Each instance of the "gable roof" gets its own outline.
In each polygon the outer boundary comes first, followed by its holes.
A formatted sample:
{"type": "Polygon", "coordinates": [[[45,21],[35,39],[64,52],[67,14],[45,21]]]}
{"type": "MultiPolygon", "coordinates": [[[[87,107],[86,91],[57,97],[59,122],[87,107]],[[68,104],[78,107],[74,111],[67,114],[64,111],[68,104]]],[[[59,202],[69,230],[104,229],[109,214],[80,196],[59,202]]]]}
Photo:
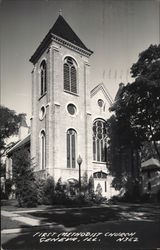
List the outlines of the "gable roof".
{"type": "Polygon", "coordinates": [[[108,101],[108,102],[111,106],[113,104],[113,100],[109,92],[106,88],[103,83],[101,83],[96,86],[96,87],[92,89],[90,93],[91,97],[93,97],[97,92],[101,90],[105,96],[108,101]]]}
{"type": "Polygon", "coordinates": [[[142,172],[143,170],[152,169],[159,169],[160,171],[160,163],[157,159],[153,158],[151,158],[146,161],[141,163],[142,172]]]}
{"type": "Polygon", "coordinates": [[[10,148],[6,154],[9,156],[10,155],[18,149],[20,149],[22,147],[26,146],[28,144],[29,146],[30,142],[30,134],[28,134],[24,139],[19,141],[11,148],[10,148]]]}
{"type": "MultiPolygon", "coordinates": [[[[41,52],[41,55],[44,51],[43,47],[45,47],[49,45],[52,40],[52,38],[56,38],[54,36],[61,38],[68,42],[73,44],[73,45],[77,46],[82,49],[86,51],[90,54],[94,53],[92,52],[94,51],[89,50],[80,39],[72,29],[68,23],[66,21],[61,15],[59,15],[55,23],[51,29],[49,31],[44,39],[30,59],[30,60],[33,64],[39,53],[41,52]]],[[[57,39],[56,39],[57,41],[59,40],[57,39]]]]}

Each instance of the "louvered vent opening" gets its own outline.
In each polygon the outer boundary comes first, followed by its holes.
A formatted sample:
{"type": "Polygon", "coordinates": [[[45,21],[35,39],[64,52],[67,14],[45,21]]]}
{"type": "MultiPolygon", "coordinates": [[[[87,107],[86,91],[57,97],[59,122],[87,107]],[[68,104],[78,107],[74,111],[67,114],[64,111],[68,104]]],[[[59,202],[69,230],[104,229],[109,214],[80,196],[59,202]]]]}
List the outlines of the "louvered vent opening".
{"type": "Polygon", "coordinates": [[[71,92],[76,93],[77,93],[77,83],[76,74],[76,70],[74,66],[72,66],[71,69],[71,92]]]}
{"type": "Polygon", "coordinates": [[[66,57],[68,58],[65,58],[64,65],[64,90],[66,90],[68,92],[77,94],[77,72],[76,68],[77,68],[75,61],[70,57],[66,57]]]}
{"type": "Polygon", "coordinates": [[[69,65],[68,64],[64,64],[64,89],[68,91],[70,91],[70,87],[69,72],[69,65]]]}

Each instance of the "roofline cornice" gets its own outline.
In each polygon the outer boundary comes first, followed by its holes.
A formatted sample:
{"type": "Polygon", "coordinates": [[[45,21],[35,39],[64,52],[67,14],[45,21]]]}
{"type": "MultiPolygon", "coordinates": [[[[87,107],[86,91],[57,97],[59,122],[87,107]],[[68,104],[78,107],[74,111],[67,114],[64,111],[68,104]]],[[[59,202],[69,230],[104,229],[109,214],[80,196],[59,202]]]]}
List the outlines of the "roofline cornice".
{"type": "Polygon", "coordinates": [[[78,52],[82,54],[87,55],[89,57],[92,53],[93,55],[93,51],[89,50],[90,49],[86,50],[64,39],[54,34],[52,34],[52,37],[53,41],[59,42],[58,43],[70,48],[73,49],[78,52]]]}
{"type": "Polygon", "coordinates": [[[57,43],[69,48],[76,51],[77,52],[88,57],[94,52],[88,49],[89,50],[86,50],[64,39],[52,33],[48,33],[42,42],[38,47],[34,54],[32,55],[29,61],[35,64],[37,61],[48,47],[52,42],[53,41],[57,42],[57,43]]]}
{"type": "Polygon", "coordinates": [[[40,44],[34,53],[29,60],[31,63],[35,64],[40,57],[50,44],[52,41],[52,37],[50,33],[46,35],[46,36],[40,44]]]}

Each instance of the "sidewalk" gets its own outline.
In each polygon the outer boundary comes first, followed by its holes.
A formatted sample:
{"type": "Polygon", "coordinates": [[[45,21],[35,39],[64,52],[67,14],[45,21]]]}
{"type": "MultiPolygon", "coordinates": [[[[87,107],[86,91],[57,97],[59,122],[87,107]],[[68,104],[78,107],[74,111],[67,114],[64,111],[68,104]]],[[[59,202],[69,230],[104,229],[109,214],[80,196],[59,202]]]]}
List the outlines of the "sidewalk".
{"type": "MultiPolygon", "coordinates": [[[[101,222],[106,221],[106,222],[117,221],[144,221],[148,222],[157,221],[160,215],[160,210],[156,205],[153,210],[151,207],[144,206],[143,209],[139,204],[139,208],[133,204],[118,204],[114,205],[104,204],[99,206],[85,207],[76,207],[72,208],[60,207],[62,208],[54,207],[47,207],[32,208],[21,210],[16,210],[16,208],[9,211],[6,207],[7,211],[5,210],[5,206],[2,208],[1,215],[5,217],[7,221],[8,220],[15,222],[16,227],[12,228],[7,226],[2,229],[2,234],[4,234],[33,231],[40,229],[47,229],[55,227],[60,226],[61,228],[65,226],[70,227],[78,226],[80,222],[80,224],[85,224],[101,222]],[[72,221],[70,219],[72,215],[72,221]]],[[[14,223],[10,223],[12,227],[14,223]]]]}
{"type": "MultiPolygon", "coordinates": [[[[40,212],[49,214],[53,212],[58,213],[65,210],[66,211],[70,211],[75,210],[73,211],[79,210],[77,211],[81,210],[81,211],[85,210],[105,208],[109,207],[109,205],[107,204],[101,204],[103,205],[88,207],[74,207],[70,208],[62,207],[61,208],[55,207],[48,207],[47,211],[45,208],[41,209],[42,208],[38,209],[32,208],[31,209],[12,211],[13,210],[9,211],[4,210],[5,208],[4,206],[1,211],[1,215],[4,216],[9,219],[16,222],[17,221],[21,223],[19,227],[16,228],[4,229],[1,230],[1,234],[10,234],[24,232],[29,232],[38,230],[43,229],[50,229],[54,227],[55,228],[63,230],[65,227],[59,221],[59,223],[54,221],[54,223],[52,220],[48,222],[42,220],[44,219],[40,218],[31,218],[30,214],[36,213],[40,212]]],[[[115,207],[117,206],[116,204],[115,207]]]]}
{"type": "MultiPolygon", "coordinates": [[[[41,228],[46,229],[52,228],[57,224],[53,222],[54,223],[45,223],[43,224],[40,219],[35,219],[28,217],[21,216],[17,213],[10,212],[2,210],[1,212],[1,216],[7,217],[9,220],[21,222],[23,224],[18,227],[19,228],[3,229],[1,230],[1,234],[5,234],[18,233],[23,232],[23,233],[27,232],[31,232],[36,230],[43,229],[41,228]]],[[[28,210],[24,212],[31,212],[29,211],[28,210]]]]}
{"type": "MultiPolygon", "coordinates": [[[[160,244],[159,232],[160,226],[160,208],[152,206],[152,207],[145,205],[126,204],[120,204],[116,205],[107,205],[91,207],[73,208],[43,207],[31,208],[22,210],[12,207],[12,210],[6,210],[4,206],[2,212],[2,217],[6,218],[6,219],[21,225],[16,228],[7,229],[7,223],[4,230],[2,230],[2,247],[5,249],[51,249],[69,249],[69,245],[72,249],[92,249],[96,247],[98,250],[100,246],[104,245],[106,249],[117,246],[120,244],[127,249],[132,249],[136,246],[139,249],[156,249],[160,244]],[[57,235],[62,233],[81,232],[102,232],[102,237],[95,242],[87,241],[80,238],[80,242],[68,242],[69,238],[67,235],[66,242],[48,242],[50,235],[53,231],[57,235]],[[116,233],[119,232],[127,232],[125,233],[136,232],[135,236],[138,240],[136,243],[131,241],[118,243],[116,242],[117,238],[113,237],[103,236],[107,233],[116,233]],[[36,233],[40,234],[47,233],[46,242],[41,243],[39,237],[32,237],[36,233]],[[90,245],[90,248],[86,247],[90,245]]],[[[54,235],[50,240],[54,239],[54,235]]]]}
{"type": "MultiPolygon", "coordinates": [[[[1,216],[3,216],[12,221],[17,221],[22,223],[19,228],[15,228],[3,229],[1,230],[1,234],[19,233],[23,231],[24,232],[29,232],[34,231],[40,229],[50,229],[56,226],[57,227],[60,229],[63,229],[64,225],[60,225],[55,222],[43,222],[43,220],[41,219],[35,219],[30,217],[26,215],[28,212],[28,214],[36,212],[46,212],[45,209],[36,209],[34,208],[26,210],[9,211],[3,210],[6,208],[2,208],[1,211],[1,216]],[[21,214],[26,214],[24,215],[26,216],[21,216],[21,214]]],[[[69,210],[77,210],[81,209],[81,210],[85,209],[98,208],[98,206],[94,206],[92,207],[85,207],[77,208],[79,207],[69,208],[64,207],[58,208],[59,207],[52,208],[54,207],[48,207],[48,210],[49,212],[54,211],[69,210]]],[[[108,205],[100,205],[99,208],[102,207],[108,207],[108,205]]]]}

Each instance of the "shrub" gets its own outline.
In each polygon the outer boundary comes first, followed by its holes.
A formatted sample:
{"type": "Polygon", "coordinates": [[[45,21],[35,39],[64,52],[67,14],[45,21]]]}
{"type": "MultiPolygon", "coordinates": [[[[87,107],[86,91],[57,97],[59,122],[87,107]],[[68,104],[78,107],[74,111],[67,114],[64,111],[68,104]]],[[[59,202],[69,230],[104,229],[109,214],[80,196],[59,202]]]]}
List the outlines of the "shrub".
{"type": "Polygon", "coordinates": [[[102,196],[102,192],[101,187],[98,187],[96,195],[94,192],[93,185],[93,177],[90,177],[89,182],[84,178],[82,182],[82,191],[80,195],[78,191],[77,193],[78,187],[78,182],[73,185],[73,183],[66,182],[62,182],[62,180],[60,177],[58,181],[55,186],[55,183],[53,177],[49,176],[46,180],[39,178],[36,179],[37,192],[38,202],[40,204],[52,205],[56,205],[75,206],[84,206],[96,204],[99,204],[105,200],[102,196]]]}
{"type": "Polygon", "coordinates": [[[41,194],[42,196],[42,200],[43,204],[49,205],[53,204],[54,197],[55,191],[55,185],[54,178],[50,176],[44,181],[41,194]]]}
{"type": "MultiPolygon", "coordinates": [[[[69,197],[67,192],[66,191],[66,185],[62,183],[62,179],[60,177],[57,183],[56,182],[54,197],[53,204],[55,204],[64,205],[69,203],[69,197]]],[[[69,183],[67,188],[68,190],[69,188],[69,183]]]]}
{"type": "Polygon", "coordinates": [[[91,194],[95,193],[94,192],[94,181],[93,176],[90,176],[88,184],[88,192],[91,194]]]}
{"type": "Polygon", "coordinates": [[[160,202],[160,190],[158,190],[157,195],[157,202],[160,202]]]}
{"type": "Polygon", "coordinates": [[[141,197],[141,202],[149,202],[150,200],[150,194],[148,193],[144,193],[141,197]]]}
{"type": "Polygon", "coordinates": [[[35,207],[37,204],[37,192],[34,174],[33,168],[31,165],[30,156],[28,150],[25,148],[23,148],[15,152],[13,162],[13,181],[15,185],[16,191],[16,196],[20,207],[35,207]]]}
{"type": "Polygon", "coordinates": [[[11,179],[6,179],[5,184],[5,199],[9,199],[9,195],[10,196],[12,192],[12,188],[13,182],[11,179]]]}
{"type": "Polygon", "coordinates": [[[36,182],[37,196],[37,203],[41,205],[42,204],[44,203],[44,198],[45,194],[44,193],[44,188],[46,180],[44,179],[39,178],[41,177],[36,177],[36,182]]]}
{"type": "Polygon", "coordinates": [[[6,179],[3,183],[3,187],[1,182],[1,191],[0,196],[1,194],[1,200],[4,199],[9,199],[9,195],[10,196],[12,192],[12,188],[13,182],[11,179],[6,179]]]}
{"type": "Polygon", "coordinates": [[[85,171],[82,177],[81,186],[81,192],[85,194],[87,191],[88,193],[88,176],[86,171],[85,171]]]}
{"type": "Polygon", "coordinates": [[[103,195],[102,197],[101,193],[94,193],[92,197],[92,199],[93,203],[97,204],[101,204],[104,200],[103,195]]]}

